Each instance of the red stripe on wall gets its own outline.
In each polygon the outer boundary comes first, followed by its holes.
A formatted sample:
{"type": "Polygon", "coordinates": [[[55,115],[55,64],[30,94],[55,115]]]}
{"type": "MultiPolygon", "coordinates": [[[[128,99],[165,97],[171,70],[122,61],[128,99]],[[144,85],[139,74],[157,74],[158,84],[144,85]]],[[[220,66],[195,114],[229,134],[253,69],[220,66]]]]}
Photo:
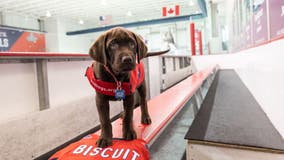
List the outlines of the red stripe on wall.
{"type": "Polygon", "coordinates": [[[162,7],[162,16],[167,16],[167,8],[166,7],[162,7]]]}
{"type": "Polygon", "coordinates": [[[180,9],[179,5],[176,5],[175,8],[175,14],[177,17],[180,13],[180,9]]]}

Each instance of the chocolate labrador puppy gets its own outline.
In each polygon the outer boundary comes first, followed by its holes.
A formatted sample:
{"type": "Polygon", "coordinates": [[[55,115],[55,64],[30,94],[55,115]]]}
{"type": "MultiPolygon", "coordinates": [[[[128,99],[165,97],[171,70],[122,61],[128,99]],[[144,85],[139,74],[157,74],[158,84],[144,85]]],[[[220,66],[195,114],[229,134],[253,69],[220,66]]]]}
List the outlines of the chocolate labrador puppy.
{"type": "Polygon", "coordinates": [[[123,100],[124,113],[123,120],[123,138],[127,140],[136,139],[136,133],[133,128],[133,124],[134,94],[136,87],[140,96],[141,116],[141,124],[151,124],[151,119],[148,112],[146,97],[146,86],[144,76],[144,72],[143,63],[139,61],[145,57],[163,54],[168,52],[169,50],[164,51],[147,53],[147,47],[141,38],[136,34],[122,27],[116,27],[105,32],[98,38],[90,49],[89,54],[95,61],[92,66],[87,69],[86,75],[96,91],[96,103],[101,125],[101,134],[99,139],[96,143],[98,147],[106,147],[112,145],[112,129],[110,117],[110,113],[109,100],[123,100]]]}

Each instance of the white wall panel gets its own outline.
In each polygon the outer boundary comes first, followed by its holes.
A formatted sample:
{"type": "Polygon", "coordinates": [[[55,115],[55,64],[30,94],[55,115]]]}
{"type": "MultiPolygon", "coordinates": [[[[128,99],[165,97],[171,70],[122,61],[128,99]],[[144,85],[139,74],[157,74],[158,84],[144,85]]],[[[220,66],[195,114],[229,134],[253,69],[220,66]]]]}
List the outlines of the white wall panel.
{"type": "Polygon", "coordinates": [[[31,112],[37,111],[39,107],[38,97],[37,90],[37,81],[35,71],[35,65],[32,63],[26,63],[22,64],[0,64],[0,123],[31,112]]]}
{"type": "Polygon", "coordinates": [[[94,95],[95,91],[93,89],[90,85],[85,75],[86,68],[93,62],[89,61],[71,61],[69,62],[50,62],[46,65],[48,65],[48,79],[49,89],[50,105],[51,107],[58,106],[82,99],[82,98],[94,95]]]}
{"type": "Polygon", "coordinates": [[[253,48],[233,54],[214,55],[208,56],[197,56],[193,57],[194,66],[199,70],[209,65],[214,64],[219,64],[221,68],[231,68],[235,69],[243,81],[259,103],[271,121],[281,134],[284,139],[284,113],[283,102],[282,100],[284,96],[284,62],[283,64],[284,55],[282,51],[284,50],[284,40],[279,40],[257,48],[253,48]]]}
{"type": "Polygon", "coordinates": [[[160,59],[159,57],[149,57],[148,60],[148,64],[149,68],[148,73],[149,71],[149,80],[148,84],[149,84],[150,95],[150,99],[160,94],[161,87],[162,81],[161,77],[162,73],[162,69],[160,59]]]}

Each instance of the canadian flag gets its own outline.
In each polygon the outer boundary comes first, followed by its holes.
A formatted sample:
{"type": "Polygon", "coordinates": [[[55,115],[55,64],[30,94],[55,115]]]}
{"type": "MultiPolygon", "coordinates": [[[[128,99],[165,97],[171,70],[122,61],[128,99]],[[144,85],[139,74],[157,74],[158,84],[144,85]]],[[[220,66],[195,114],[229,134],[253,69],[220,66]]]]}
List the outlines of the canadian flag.
{"type": "Polygon", "coordinates": [[[162,7],[162,15],[163,17],[170,16],[176,16],[180,15],[180,6],[178,5],[176,5],[172,7],[162,7]]]}

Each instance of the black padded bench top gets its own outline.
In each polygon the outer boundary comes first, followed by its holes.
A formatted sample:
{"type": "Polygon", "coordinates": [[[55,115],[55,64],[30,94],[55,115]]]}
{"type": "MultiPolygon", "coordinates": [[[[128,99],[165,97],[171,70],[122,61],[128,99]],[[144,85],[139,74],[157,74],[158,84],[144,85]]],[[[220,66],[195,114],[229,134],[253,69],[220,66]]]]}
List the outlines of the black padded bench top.
{"type": "Polygon", "coordinates": [[[284,153],[284,141],[282,137],[273,125],[258,103],[247,88],[234,70],[221,70],[216,73],[214,81],[213,81],[196,117],[186,135],[184,139],[188,139],[190,143],[194,143],[226,146],[240,148],[244,148],[256,150],[261,150],[275,152],[284,153]]]}

